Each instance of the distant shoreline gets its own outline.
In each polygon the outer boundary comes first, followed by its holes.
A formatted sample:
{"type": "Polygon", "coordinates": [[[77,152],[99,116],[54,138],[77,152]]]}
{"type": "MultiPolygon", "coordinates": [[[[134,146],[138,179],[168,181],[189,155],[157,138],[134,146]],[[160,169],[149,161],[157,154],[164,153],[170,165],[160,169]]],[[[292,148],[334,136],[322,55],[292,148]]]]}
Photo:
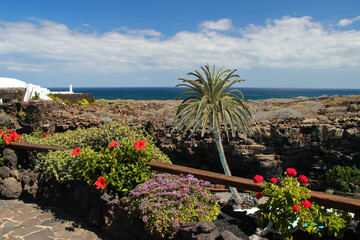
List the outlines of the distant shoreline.
{"type": "MultiPolygon", "coordinates": [[[[95,99],[115,100],[119,99],[124,100],[175,100],[177,96],[186,90],[186,88],[164,87],[148,87],[144,88],[126,87],[111,88],[107,87],[87,88],[82,88],[74,87],[73,90],[76,93],[92,93],[95,99]]],[[[341,96],[348,95],[360,95],[360,89],[323,89],[301,88],[234,88],[240,90],[243,94],[246,100],[268,99],[275,98],[283,98],[306,97],[311,97],[332,96],[337,95],[341,96]]],[[[52,91],[61,91],[68,90],[68,88],[48,88],[52,91]]]]}

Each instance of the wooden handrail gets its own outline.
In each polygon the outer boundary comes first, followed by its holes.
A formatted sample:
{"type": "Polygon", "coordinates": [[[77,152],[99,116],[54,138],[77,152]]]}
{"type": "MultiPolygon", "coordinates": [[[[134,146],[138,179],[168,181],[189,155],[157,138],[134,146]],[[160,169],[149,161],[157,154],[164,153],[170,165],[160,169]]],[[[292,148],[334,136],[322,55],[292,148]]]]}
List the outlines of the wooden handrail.
{"type": "MultiPolygon", "coordinates": [[[[152,161],[147,164],[153,169],[157,171],[175,174],[191,174],[197,178],[209,181],[212,183],[216,183],[235,187],[246,190],[261,191],[263,184],[260,183],[256,184],[250,179],[232,176],[228,176],[223,174],[201,170],[183,166],[155,161],[152,161]]],[[[331,208],[334,208],[356,213],[360,212],[360,200],[356,199],[350,198],[313,191],[310,191],[310,197],[311,195],[310,201],[314,201],[320,205],[331,208]]],[[[70,150],[69,148],[41,145],[25,143],[13,142],[8,145],[9,147],[19,149],[30,150],[43,151],[70,150]]]]}
{"type": "Polygon", "coordinates": [[[53,150],[51,151],[64,150],[70,150],[70,148],[59,147],[55,146],[42,145],[36,144],[27,143],[17,142],[10,142],[8,146],[15,149],[31,150],[40,151],[48,151],[53,150]]]}

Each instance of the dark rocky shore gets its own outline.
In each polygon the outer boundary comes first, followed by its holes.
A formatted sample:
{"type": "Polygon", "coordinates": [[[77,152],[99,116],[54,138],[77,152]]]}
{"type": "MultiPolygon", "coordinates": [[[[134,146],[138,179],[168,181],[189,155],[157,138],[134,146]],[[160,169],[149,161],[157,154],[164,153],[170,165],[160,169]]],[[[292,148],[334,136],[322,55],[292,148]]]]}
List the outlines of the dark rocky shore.
{"type": "MultiPolygon", "coordinates": [[[[360,151],[358,143],[360,142],[360,96],[337,96],[310,98],[301,97],[289,99],[275,99],[247,101],[252,110],[253,118],[252,123],[253,133],[249,136],[240,136],[223,141],[227,158],[234,175],[250,178],[255,174],[261,174],[268,178],[281,176],[284,169],[288,167],[296,168],[299,173],[308,175],[311,179],[315,179],[325,170],[337,164],[344,165],[360,164],[360,151]]],[[[213,138],[209,133],[203,138],[198,135],[194,135],[189,138],[181,139],[179,133],[170,134],[173,129],[174,118],[179,101],[151,101],[128,101],[106,101],[96,105],[84,106],[65,105],[55,101],[37,101],[8,103],[0,105],[4,113],[2,119],[8,127],[17,129],[21,133],[28,133],[36,129],[48,134],[79,128],[85,128],[98,125],[104,122],[115,120],[126,120],[130,125],[145,129],[152,135],[157,146],[169,156],[173,163],[218,172],[222,172],[213,138]]]]}
{"type": "MultiPolygon", "coordinates": [[[[360,151],[359,147],[360,137],[360,96],[324,97],[317,98],[307,98],[303,97],[288,99],[276,99],[249,101],[253,116],[252,127],[254,132],[249,136],[239,136],[224,141],[224,146],[229,163],[234,175],[251,178],[256,174],[262,174],[266,178],[282,176],[283,171],[288,167],[296,168],[300,174],[305,174],[310,177],[312,188],[318,191],[317,179],[325,170],[335,165],[353,165],[360,164],[360,151]]],[[[87,106],[67,105],[54,101],[31,101],[27,103],[21,102],[12,102],[0,104],[0,124],[15,129],[20,133],[29,133],[35,130],[48,134],[65,131],[71,129],[92,127],[108,121],[119,120],[126,120],[129,125],[145,129],[152,135],[157,146],[169,156],[173,163],[216,172],[222,172],[214,141],[209,133],[202,139],[198,134],[189,138],[181,139],[179,133],[172,133],[175,113],[180,102],[176,101],[107,101],[87,106]]],[[[217,220],[209,225],[204,224],[187,226],[186,231],[178,233],[178,239],[194,239],[179,236],[185,236],[190,233],[202,234],[204,231],[219,237],[215,239],[247,239],[255,230],[254,220],[243,213],[235,213],[228,207],[224,207],[222,213],[217,220]]],[[[73,212],[81,211],[75,215],[80,215],[90,223],[98,221],[94,216],[99,216],[93,213],[98,212],[101,206],[108,206],[107,211],[109,218],[118,218],[115,211],[121,204],[121,200],[104,199],[104,196],[99,197],[93,211],[64,200],[73,200],[80,196],[77,190],[69,197],[67,189],[63,198],[54,199],[39,182],[37,193],[41,195],[41,199],[49,204],[55,204],[59,201],[68,206],[74,205],[73,212]]],[[[19,188],[24,187],[18,192],[26,191],[29,197],[35,194],[30,182],[36,182],[37,177],[32,171],[30,175],[21,173],[22,184],[19,188]]],[[[80,204],[82,199],[93,199],[90,191],[83,194],[75,203],[80,204]]],[[[309,236],[299,233],[293,239],[309,239],[309,236]]],[[[105,230],[111,232],[114,226],[104,225],[105,230]]],[[[350,232],[346,239],[355,239],[354,232],[350,232]]],[[[280,239],[275,235],[268,235],[267,239],[280,239]]],[[[55,195],[62,196],[61,188],[55,195]]],[[[86,201],[85,205],[92,201],[86,201]]],[[[140,233],[140,229],[134,231],[140,233]]]]}

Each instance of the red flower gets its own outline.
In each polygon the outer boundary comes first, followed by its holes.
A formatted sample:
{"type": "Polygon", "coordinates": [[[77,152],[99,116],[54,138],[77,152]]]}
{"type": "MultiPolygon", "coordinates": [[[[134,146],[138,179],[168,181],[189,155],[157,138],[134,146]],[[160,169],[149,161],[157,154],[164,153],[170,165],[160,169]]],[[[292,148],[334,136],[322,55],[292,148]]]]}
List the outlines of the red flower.
{"type": "Polygon", "coordinates": [[[287,168],[286,173],[288,176],[293,176],[294,178],[297,174],[296,170],[293,168],[287,168]]]}
{"type": "Polygon", "coordinates": [[[106,186],[106,182],[105,184],[106,179],[100,176],[96,182],[95,183],[97,189],[101,189],[100,188],[104,189],[106,186]]]}
{"type": "Polygon", "coordinates": [[[43,133],[44,138],[47,138],[49,136],[45,133],[43,133]]]}
{"type": "Polygon", "coordinates": [[[305,200],[301,203],[304,207],[305,208],[310,208],[312,206],[310,201],[306,200],[305,200]]]}
{"type": "Polygon", "coordinates": [[[292,210],[296,212],[297,212],[301,209],[300,208],[299,206],[295,204],[294,206],[293,204],[292,210]]]}
{"type": "Polygon", "coordinates": [[[108,145],[110,147],[115,147],[119,145],[119,143],[114,141],[114,140],[111,141],[113,142],[108,145]]]}
{"type": "Polygon", "coordinates": [[[146,141],[144,140],[136,140],[136,142],[134,146],[135,148],[135,150],[144,149],[146,148],[146,141]]]}
{"type": "Polygon", "coordinates": [[[18,134],[15,132],[9,129],[6,130],[9,132],[9,136],[7,136],[7,135],[4,131],[0,130],[1,135],[2,135],[5,142],[6,143],[10,143],[11,141],[18,140],[21,136],[22,135],[18,134]]]}
{"type": "Polygon", "coordinates": [[[256,198],[259,199],[263,197],[263,196],[262,192],[258,192],[256,195],[256,198]]]}
{"type": "Polygon", "coordinates": [[[79,147],[75,149],[71,149],[73,150],[72,155],[73,156],[75,156],[80,153],[81,149],[80,147],[79,147]]]}
{"type": "Polygon", "coordinates": [[[306,184],[308,182],[308,178],[306,176],[302,175],[298,178],[298,181],[304,184],[306,184]]]}
{"type": "Polygon", "coordinates": [[[260,175],[255,175],[253,179],[254,183],[258,183],[263,181],[264,180],[262,176],[260,175]]]}
{"type": "Polygon", "coordinates": [[[271,182],[274,183],[278,182],[278,179],[276,178],[271,178],[271,182]]]}

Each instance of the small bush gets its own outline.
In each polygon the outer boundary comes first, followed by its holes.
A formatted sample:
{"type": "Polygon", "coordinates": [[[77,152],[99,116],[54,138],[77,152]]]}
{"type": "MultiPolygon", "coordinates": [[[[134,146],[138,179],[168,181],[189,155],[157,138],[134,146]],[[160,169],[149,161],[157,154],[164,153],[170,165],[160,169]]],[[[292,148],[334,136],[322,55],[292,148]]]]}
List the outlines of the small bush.
{"type": "Polygon", "coordinates": [[[123,194],[121,195],[126,195],[140,183],[148,180],[151,175],[150,168],[146,163],[150,162],[153,158],[151,150],[147,148],[136,150],[135,145],[136,140],[132,137],[122,139],[118,146],[103,148],[100,152],[96,152],[88,148],[80,152],[77,156],[77,171],[81,180],[85,180],[90,185],[94,185],[94,183],[98,177],[102,177],[106,179],[106,185],[108,190],[114,190],[123,194]]]}
{"type": "Polygon", "coordinates": [[[58,181],[61,182],[71,181],[76,179],[76,169],[77,163],[76,158],[72,156],[72,151],[71,150],[67,151],[51,151],[47,154],[43,153],[37,153],[37,160],[35,164],[35,170],[42,173],[49,179],[54,178],[58,181]]]}
{"type": "Polygon", "coordinates": [[[86,106],[90,105],[90,104],[87,99],[82,99],[78,101],[78,104],[84,106],[86,106]]]}
{"type": "Polygon", "coordinates": [[[322,180],[321,182],[323,187],[337,190],[347,192],[358,192],[360,183],[360,169],[359,169],[355,166],[344,166],[336,165],[330,169],[323,175],[322,180]]]}
{"type": "Polygon", "coordinates": [[[193,221],[198,222],[207,222],[215,220],[220,212],[220,208],[218,202],[218,197],[211,194],[205,187],[210,187],[210,183],[195,178],[191,175],[186,175],[175,176],[168,174],[157,174],[154,178],[149,180],[138,186],[130,193],[128,201],[128,211],[129,215],[132,219],[139,218],[143,221],[148,232],[157,236],[164,238],[172,234],[177,227],[193,221]]]}

